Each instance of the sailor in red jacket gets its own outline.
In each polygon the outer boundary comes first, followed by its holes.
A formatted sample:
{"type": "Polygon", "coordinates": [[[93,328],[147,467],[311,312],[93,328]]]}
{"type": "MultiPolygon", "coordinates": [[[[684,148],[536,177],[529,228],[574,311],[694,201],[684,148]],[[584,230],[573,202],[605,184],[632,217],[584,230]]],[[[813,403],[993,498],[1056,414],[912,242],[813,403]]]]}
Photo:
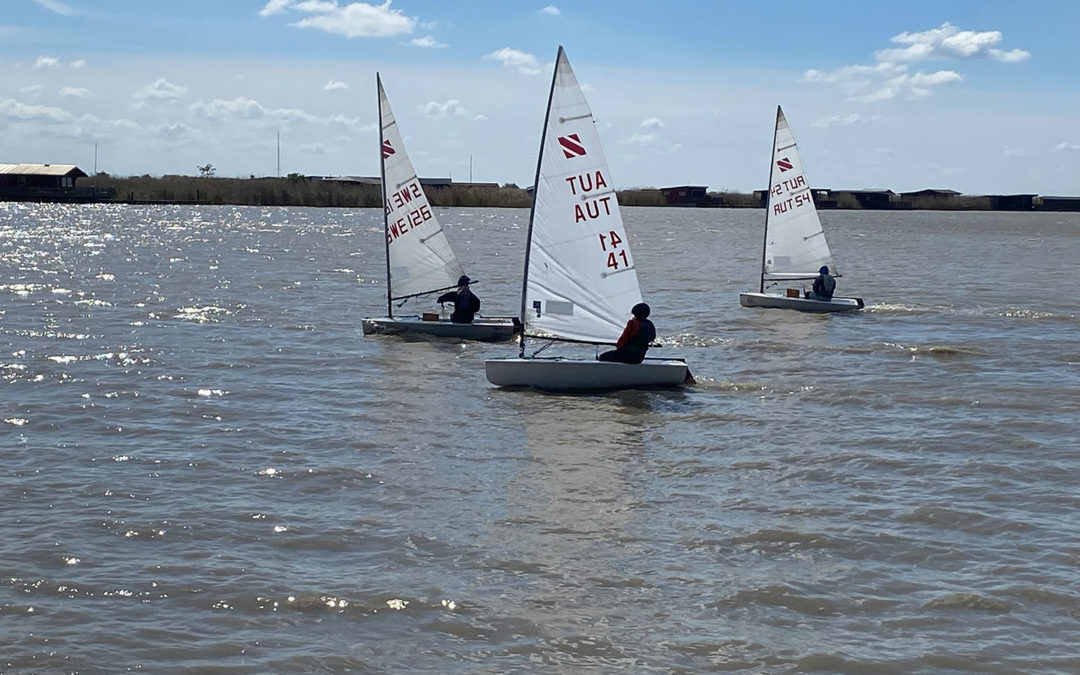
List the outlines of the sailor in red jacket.
{"type": "Polygon", "coordinates": [[[616,349],[600,354],[598,360],[634,364],[640,364],[644,359],[650,344],[656,337],[656,332],[653,324],[648,318],[650,314],[650,307],[645,303],[639,303],[632,308],[632,316],[616,344],[616,349]]]}

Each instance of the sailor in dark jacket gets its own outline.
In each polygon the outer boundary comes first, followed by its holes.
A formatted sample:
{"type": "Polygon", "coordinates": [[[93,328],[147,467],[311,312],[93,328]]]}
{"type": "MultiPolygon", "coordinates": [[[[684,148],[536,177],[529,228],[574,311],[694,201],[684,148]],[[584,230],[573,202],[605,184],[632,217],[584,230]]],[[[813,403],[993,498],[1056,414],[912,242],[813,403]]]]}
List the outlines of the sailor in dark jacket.
{"type": "Polygon", "coordinates": [[[656,331],[654,325],[648,318],[650,314],[650,307],[645,303],[639,303],[632,308],[632,316],[616,344],[616,349],[600,354],[598,360],[634,364],[640,364],[644,359],[650,344],[656,337],[656,331]]]}
{"type": "Polygon", "coordinates": [[[812,290],[809,295],[809,299],[828,301],[832,299],[836,284],[835,278],[829,274],[829,270],[827,266],[822,266],[819,270],[819,275],[813,280],[812,290]]]}
{"type": "Polygon", "coordinates": [[[466,274],[459,277],[457,290],[448,292],[438,298],[437,302],[441,303],[450,302],[454,304],[455,308],[450,317],[451,321],[457,323],[472,323],[475,313],[479,311],[481,303],[479,299],[469,288],[471,280],[466,274]]]}

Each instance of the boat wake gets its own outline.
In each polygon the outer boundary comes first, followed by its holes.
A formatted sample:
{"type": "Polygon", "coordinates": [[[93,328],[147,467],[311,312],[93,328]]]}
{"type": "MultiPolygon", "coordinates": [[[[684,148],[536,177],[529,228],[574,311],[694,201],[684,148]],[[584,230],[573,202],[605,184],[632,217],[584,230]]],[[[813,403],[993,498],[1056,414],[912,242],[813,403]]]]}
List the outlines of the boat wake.
{"type": "Polygon", "coordinates": [[[733,341],[728,338],[722,338],[717,336],[697,335],[690,333],[684,333],[676,335],[658,338],[657,342],[659,347],[687,347],[698,348],[721,347],[730,345],[733,341]]]}
{"type": "Polygon", "coordinates": [[[886,315],[952,314],[968,316],[996,317],[1007,319],[1040,320],[1075,320],[1078,315],[1070,313],[1046,311],[1022,307],[984,308],[979,306],[971,307],[959,307],[948,305],[933,305],[925,306],[897,303],[881,303],[867,306],[863,311],[868,313],[886,315]]]}

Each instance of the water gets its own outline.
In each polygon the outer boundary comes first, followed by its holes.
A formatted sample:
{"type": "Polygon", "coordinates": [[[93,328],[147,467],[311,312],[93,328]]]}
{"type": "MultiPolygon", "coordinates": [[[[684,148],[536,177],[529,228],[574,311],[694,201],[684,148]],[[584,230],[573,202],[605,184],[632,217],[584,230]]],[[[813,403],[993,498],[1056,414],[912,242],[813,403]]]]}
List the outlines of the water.
{"type": "MultiPolygon", "coordinates": [[[[1076,401],[1080,392],[1080,214],[825,212],[823,216],[840,269],[839,292],[864,296],[869,309],[858,315],[818,316],[739,308],[737,293],[757,286],[762,211],[625,209],[642,283],[667,354],[686,356],[699,384],[683,391],[566,396],[495,390],[484,380],[483,358],[514,354],[514,346],[362,337],[360,318],[385,312],[380,214],[373,210],[25,205],[0,203],[0,457],[0,672],[606,672],[1074,672],[1080,669],[1080,543],[1076,401]]],[[[527,210],[452,209],[440,213],[488,314],[516,314],[527,210]]]]}

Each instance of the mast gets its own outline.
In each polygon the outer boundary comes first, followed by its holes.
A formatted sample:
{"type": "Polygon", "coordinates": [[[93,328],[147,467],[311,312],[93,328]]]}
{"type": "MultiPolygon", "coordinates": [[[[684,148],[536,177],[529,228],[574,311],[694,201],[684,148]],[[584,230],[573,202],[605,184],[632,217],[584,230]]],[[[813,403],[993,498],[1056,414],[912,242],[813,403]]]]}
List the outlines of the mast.
{"type": "Polygon", "coordinates": [[[774,135],[772,145],[770,152],[770,166],[767,197],[766,198],[766,210],[761,262],[761,270],[759,292],[764,294],[764,279],[766,272],[766,262],[768,235],[768,227],[771,204],[772,179],[776,161],[776,143],[779,121],[782,115],[781,105],[777,105],[777,112],[776,123],[774,126],[774,135]]]}
{"type": "Polygon", "coordinates": [[[379,73],[377,72],[379,135],[379,144],[381,196],[384,226],[384,238],[386,263],[387,299],[388,317],[393,318],[393,307],[391,283],[389,239],[389,226],[386,207],[387,202],[385,160],[383,153],[384,136],[383,119],[383,110],[382,101],[385,97],[379,73]]]}
{"type": "Polygon", "coordinates": [[[540,143],[538,157],[533,186],[533,197],[530,211],[522,285],[522,291],[519,317],[522,325],[522,330],[519,337],[519,357],[524,357],[525,343],[526,309],[529,267],[529,263],[532,244],[532,236],[542,162],[548,130],[554,92],[559,70],[559,65],[564,57],[564,49],[560,44],[558,51],[552,79],[550,91],[540,143]]]}

